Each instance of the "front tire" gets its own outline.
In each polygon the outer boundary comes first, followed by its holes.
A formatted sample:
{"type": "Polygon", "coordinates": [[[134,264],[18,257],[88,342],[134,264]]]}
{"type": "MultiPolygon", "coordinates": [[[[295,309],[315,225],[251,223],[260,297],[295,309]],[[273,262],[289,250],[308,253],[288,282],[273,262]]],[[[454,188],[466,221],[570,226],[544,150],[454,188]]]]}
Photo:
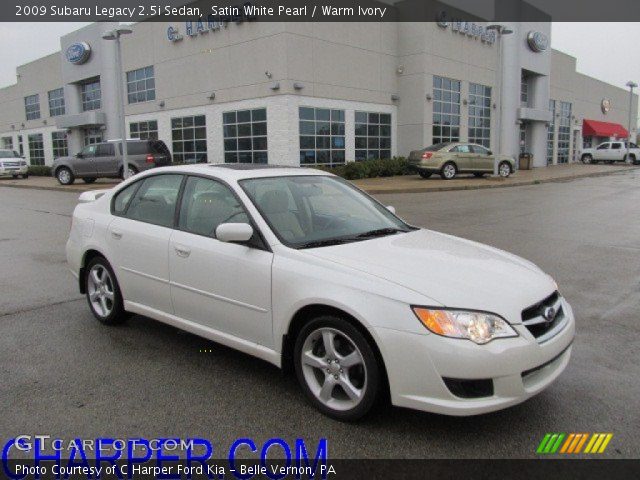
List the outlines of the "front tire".
{"type": "Polygon", "coordinates": [[[56,177],[61,185],[70,185],[74,183],[75,179],[74,175],[69,168],[65,167],[60,167],[56,173],[56,177]]]}
{"type": "Polygon", "coordinates": [[[585,155],[583,155],[581,159],[583,164],[590,164],[593,162],[593,158],[591,155],[587,154],[585,155]]]}
{"type": "Polygon", "coordinates": [[[450,180],[454,178],[457,174],[457,170],[456,165],[452,162],[448,162],[443,165],[443,166],[440,174],[443,180],[450,180]]]}
{"type": "Polygon", "coordinates": [[[381,381],[380,367],[372,346],[359,330],[347,321],[341,318],[327,315],[315,318],[303,327],[296,340],[294,351],[294,364],[297,377],[302,389],[310,402],[323,414],[340,421],[355,421],[366,415],[378,400],[381,381]]]}
{"type": "Polygon", "coordinates": [[[127,315],[124,309],[122,295],[115,275],[111,267],[105,258],[101,257],[95,257],[88,264],[85,269],[85,277],[84,279],[86,296],[90,309],[97,320],[106,325],[115,325],[126,321],[127,315]]]}

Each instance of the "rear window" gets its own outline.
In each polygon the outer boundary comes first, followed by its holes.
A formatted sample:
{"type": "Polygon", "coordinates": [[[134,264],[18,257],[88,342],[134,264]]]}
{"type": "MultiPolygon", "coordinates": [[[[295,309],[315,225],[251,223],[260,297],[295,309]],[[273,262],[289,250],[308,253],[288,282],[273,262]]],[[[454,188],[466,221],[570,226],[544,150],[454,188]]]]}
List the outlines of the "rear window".
{"type": "Polygon", "coordinates": [[[441,143],[438,143],[425,148],[424,151],[437,151],[448,146],[452,144],[452,142],[445,142],[441,143]]]}

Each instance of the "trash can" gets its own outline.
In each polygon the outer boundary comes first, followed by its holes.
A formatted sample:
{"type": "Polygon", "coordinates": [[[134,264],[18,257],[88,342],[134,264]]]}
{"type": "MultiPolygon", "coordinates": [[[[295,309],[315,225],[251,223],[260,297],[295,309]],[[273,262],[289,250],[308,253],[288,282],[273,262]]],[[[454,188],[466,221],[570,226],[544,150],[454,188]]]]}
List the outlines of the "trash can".
{"type": "Polygon", "coordinates": [[[519,154],[519,170],[530,170],[532,167],[533,157],[531,153],[526,152],[519,154]]]}

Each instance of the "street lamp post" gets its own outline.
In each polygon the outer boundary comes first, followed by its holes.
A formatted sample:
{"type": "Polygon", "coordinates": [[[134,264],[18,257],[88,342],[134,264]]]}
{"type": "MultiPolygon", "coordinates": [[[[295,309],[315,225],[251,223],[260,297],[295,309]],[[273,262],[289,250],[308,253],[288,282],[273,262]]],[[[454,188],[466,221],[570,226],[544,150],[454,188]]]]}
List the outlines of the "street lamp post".
{"type": "Polygon", "coordinates": [[[626,149],[626,154],[625,159],[626,163],[630,162],[629,158],[631,138],[632,124],[632,118],[633,96],[633,89],[639,86],[634,81],[629,81],[626,85],[630,90],[629,112],[628,135],[626,149]]]}
{"type": "Polygon", "coordinates": [[[116,42],[115,62],[116,82],[116,97],[117,114],[120,132],[123,164],[123,179],[129,178],[129,168],[127,150],[124,104],[122,68],[121,47],[120,36],[133,33],[131,29],[124,27],[117,27],[116,29],[105,32],[102,37],[105,40],[112,40],[116,42]]]}
{"type": "MultiPolygon", "coordinates": [[[[503,106],[502,104],[503,94],[502,90],[503,86],[502,75],[503,77],[502,36],[512,34],[514,31],[507,26],[499,24],[491,24],[486,27],[486,29],[495,31],[497,35],[498,51],[498,80],[497,84],[498,96],[498,104],[499,108],[498,118],[496,124],[498,135],[497,139],[498,153],[500,154],[502,133],[501,128],[503,113],[503,106]]],[[[494,176],[498,176],[498,164],[494,156],[494,176]]]]}

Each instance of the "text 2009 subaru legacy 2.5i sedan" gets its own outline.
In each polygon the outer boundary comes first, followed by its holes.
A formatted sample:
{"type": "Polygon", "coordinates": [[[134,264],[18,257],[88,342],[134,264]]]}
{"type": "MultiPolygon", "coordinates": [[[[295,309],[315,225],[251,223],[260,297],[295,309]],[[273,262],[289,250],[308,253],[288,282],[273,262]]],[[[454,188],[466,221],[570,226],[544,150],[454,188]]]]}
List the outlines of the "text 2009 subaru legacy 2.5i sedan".
{"type": "Polygon", "coordinates": [[[293,366],[304,393],[321,412],[343,421],[363,417],[388,390],[393,405],[452,415],[475,415],[517,404],[546,388],[567,367],[574,335],[574,316],[553,279],[524,259],[481,244],[409,225],[385,207],[344,180],[318,170],[244,165],[197,165],[161,168],[136,175],[111,190],[84,192],[75,210],[66,256],[94,315],[105,324],[121,323],[128,312],[145,315],[258,357],[281,367],[293,366]]]}

